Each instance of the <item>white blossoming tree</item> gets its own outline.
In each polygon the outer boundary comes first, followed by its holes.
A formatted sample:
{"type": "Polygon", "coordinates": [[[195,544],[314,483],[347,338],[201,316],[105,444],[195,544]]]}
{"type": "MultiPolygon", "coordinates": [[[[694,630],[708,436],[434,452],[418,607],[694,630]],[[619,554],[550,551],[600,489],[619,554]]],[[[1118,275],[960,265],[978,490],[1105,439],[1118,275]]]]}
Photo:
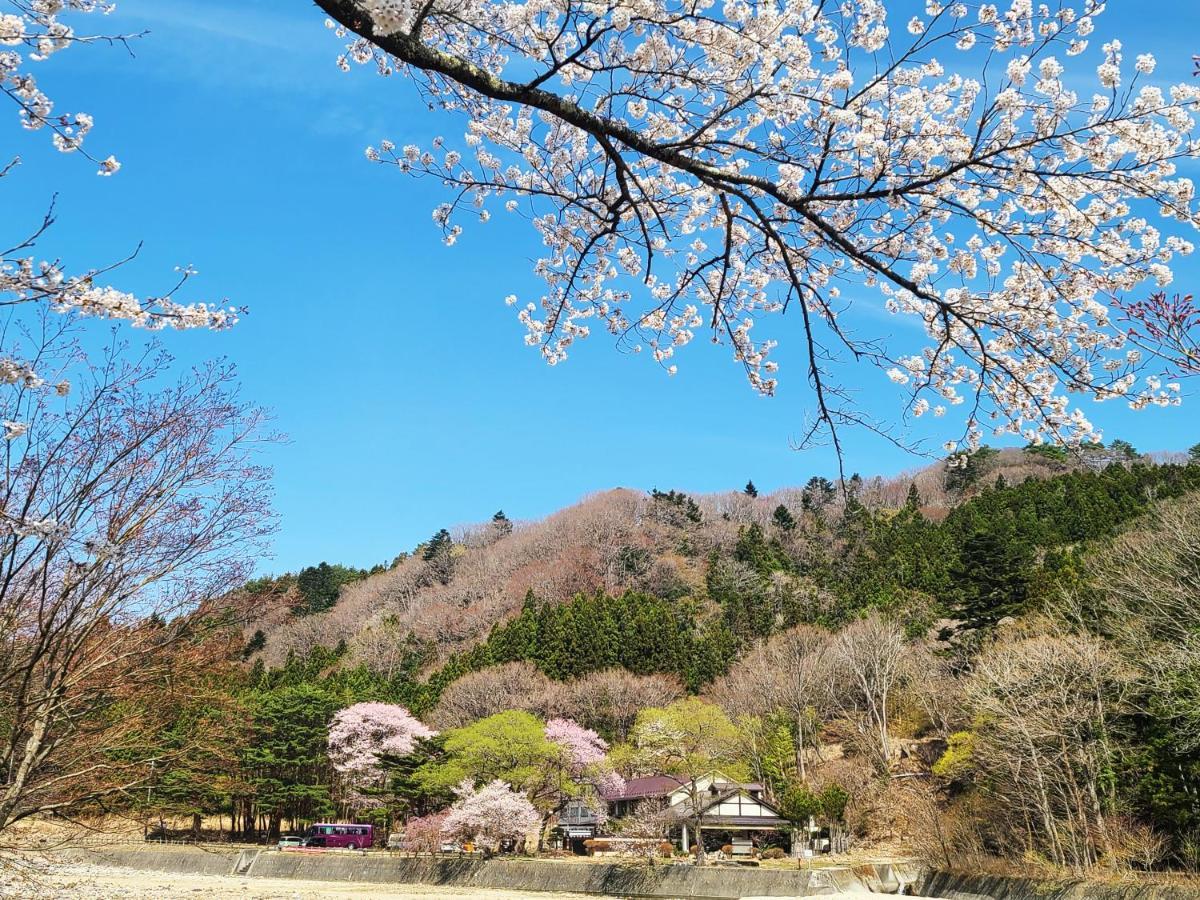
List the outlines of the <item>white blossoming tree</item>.
{"type": "Polygon", "coordinates": [[[522,841],[539,822],[539,814],[525,794],[515,791],[504,781],[496,779],[477,789],[470,780],[464,780],[456,789],[457,799],[442,824],[442,835],[464,841],[475,840],[490,851],[498,850],[504,840],[522,841]]]}
{"type": "Polygon", "coordinates": [[[1172,260],[1191,251],[1196,218],[1192,184],[1179,165],[1197,154],[1194,121],[1200,88],[1153,82],[1154,57],[1139,54],[1131,65],[1119,40],[1091,37],[1103,24],[1099,2],[924,3],[923,14],[904,21],[879,0],[316,0],[340,35],[353,34],[339,64],[366,63],[412,76],[430,102],[463,117],[467,129],[461,144],[368,148],[369,159],[443,181],[451,196],[433,215],[452,244],[469,216],[486,221],[496,207],[528,218],[548,250],[536,265],[547,291],[519,311],[529,342],[553,365],[598,324],[675,372],[675,355],[701,333],[729,346],[756,390],[771,395],[777,386],[774,338],[757,338],[761,319],[785,311],[796,317],[816,412],[806,437],[837,438],[842,425],[862,424],[891,433],[893,421],[872,419],[852,402],[839,359],[875,364],[902,388],[905,419],[961,406],[947,450],[976,447],[988,430],[1071,444],[1098,437],[1076,399],[1122,399],[1137,408],[1178,403],[1179,386],[1162,375],[1198,369],[1193,314],[1167,301],[1163,309],[1134,306],[1136,291],[1170,283],[1172,260]],[[867,333],[851,310],[868,304],[916,321],[925,336],[911,344],[867,333]]]}

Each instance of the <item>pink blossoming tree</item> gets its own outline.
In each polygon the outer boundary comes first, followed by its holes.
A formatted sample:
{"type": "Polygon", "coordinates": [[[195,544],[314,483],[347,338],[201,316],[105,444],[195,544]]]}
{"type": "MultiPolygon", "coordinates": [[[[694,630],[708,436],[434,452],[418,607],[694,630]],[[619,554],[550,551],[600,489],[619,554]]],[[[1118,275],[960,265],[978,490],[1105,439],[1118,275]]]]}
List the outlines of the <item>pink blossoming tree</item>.
{"type": "Polygon", "coordinates": [[[584,727],[570,719],[556,718],[548,721],[544,730],[547,740],[560,748],[558,779],[551,779],[556,788],[558,802],[553,812],[560,812],[569,800],[584,800],[594,812],[599,822],[607,820],[607,810],[604,798],[620,793],[624,787],[624,779],[612,768],[607,759],[609,744],[593,730],[584,727]]]}
{"type": "Polygon", "coordinates": [[[584,727],[571,720],[563,718],[553,718],[546,723],[545,734],[547,739],[563,748],[570,768],[581,773],[588,767],[603,762],[609,745],[593,730],[584,727]]]}
{"type": "Polygon", "coordinates": [[[372,799],[365,791],[381,787],[386,775],[381,762],[383,758],[404,756],[412,752],[418,740],[434,736],[436,732],[426,726],[402,706],[377,702],[362,702],[343,709],[336,713],[330,726],[328,742],[330,759],[334,768],[344,780],[351,798],[357,803],[368,804],[372,799]]]}
{"type": "Polygon", "coordinates": [[[442,810],[425,816],[409,819],[405,826],[405,832],[403,844],[404,849],[416,853],[433,853],[438,851],[443,840],[443,832],[450,810],[442,810]]]}
{"type": "Polygon", "coordinates": [[[540,815],[525,794],[515,791],[504,781],[496,779],[477,790],[468,779],[462,782],[455,791],[458,796],[443,824],[443,835],[460,840],[473,840],[490,849],[496,849],[502,840],[511,839],[519,842],[539,824],[540,815]]]}

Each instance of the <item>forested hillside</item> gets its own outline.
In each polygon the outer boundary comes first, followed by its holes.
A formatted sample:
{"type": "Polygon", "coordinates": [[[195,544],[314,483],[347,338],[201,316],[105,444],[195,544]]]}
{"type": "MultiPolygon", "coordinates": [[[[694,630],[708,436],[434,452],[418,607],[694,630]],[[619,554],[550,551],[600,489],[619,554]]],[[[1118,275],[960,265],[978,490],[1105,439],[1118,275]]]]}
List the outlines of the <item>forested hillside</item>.
{"type": "MultiPolygon", "coordinates": [[[[1155,462],[1116,442],[1080,459],[1041,449],[981,451],[954,468],[941,464],[899,479],[822,480],[766,496],[753,486],[721,496],[618,490],[596,495],[539,523],[517,524],[499,512],[483,526],[434,532],[429,541],[370,571],[323,564],[290,575],[251,582],[224,608],[213,607],[186,679],[172,683],[158,729],[125,746],[137,758],[156,760],[152,790],[128,801],[136,814],[186,814],[254,835],[332,814],[376,817],[384,824],[439,808],[461,775],[516,784],[527,769],[477,772],[463,761],[489,742],[541,741],[542,722],[563,720],[598,734],[607,772],[646,774],[640,735],[648,716],[677,716],[729,736],[721,765],[750,775],[799,822],[811,815],[846,829],[860,842],[897,842],[951,865],[1025,853],[1055,865],[1200,865],[1200,647],[1196,623],[1200,618],[1200,454],[1155,462]],[[371,791],[351,790],[330,755],[330,722],[364,700],[400,705],[420,718],[415,755],[386,758],[371,791]]],[[[528,788],[545,826],[556,806],[528,788]]]]}
{"type": "Polygon", "coordinates": [[[429,541],[370,572],[326,564],[249,585],[257,604],[267,607],[255,647],[267,668],[344,645],[343,667],[362,663],[377,672],[428,666],[484,640],[492,627],[517,615],[533,598],[553,604],[582,594],[642,592],[670,602],[671,609],[698,624],[723,624],[740,639],[801,620],[835,624],[868,605],[900,606],[918,618],[947,615],[971,602],[963,591],[1008,591],[1008,602],[1019,605],[1027,584],[1070,564],[1061,553],[1025,562],[1035,548],[1060,548],[1105,535],[1146,508],[1149,496],[1178,494],[1190,484],[1173,470],[1142,466],[1117,478],[1100,474],[1111,461],[1132,462],[1133,453],[1096,447],[1082,465],[1051,449],[982,451],[954,469],[940,464],[894,480],[850,478],[846,496],[829,480],[815,476],[805,487],[752,496],[743,491],[694,497],[672,490],[647,493],[621,489],[595,495],[542,521],[515,526],[501,513],[483,525],[435,530],[429,541]],[[963,585],[962,567],[985,566],[1022,570],[1009,585],[963,585]],[[1054,475],[1066,475],[1047,487],[1039,483],[1054,475]]]}

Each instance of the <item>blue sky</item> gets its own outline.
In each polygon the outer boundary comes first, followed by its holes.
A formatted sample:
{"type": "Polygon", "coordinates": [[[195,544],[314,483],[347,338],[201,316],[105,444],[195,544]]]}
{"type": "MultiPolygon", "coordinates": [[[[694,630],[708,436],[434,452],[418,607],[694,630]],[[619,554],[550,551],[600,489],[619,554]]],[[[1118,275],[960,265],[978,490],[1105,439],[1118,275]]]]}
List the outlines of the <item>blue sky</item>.
{"type": "MultiPolygon", "coordinates": [[[[118,155],[125,167],[116,178],[99,179],[90,165],[53,154],[44,135],[20,135],[9,123],[4,150],[23,155],[22,171],[5,185],[9,222],[32,221],[57,189],[60,221],[46,244],[76,271],[122,257],[144,240],[141,256],[113,281],[123,288],[152,293],[166,288],[176,264],[193,263],[201,272],[188,298],[226,297],[252,312],[233,332],[168,334],[164,342],[184,362],[224,354],[238,363],[247,396],[269,408],[289,441],[270,449],[281,521],[274,558],[261,563],[262,572],[292,569],[324,559],[362,565],[389,559],[444,526],[486,518],[501,507],[513,518],[540,517],[590,492],[620,486],[708,491],[741,487],[749,477],[764,491],[836,472],[829,448],[796,452],[790,445],[804,430],[808,406],[794,321],[774,321],[783,367],[779,396],[768,400],[753,394],[725,348],[699,342],[679,358],[680,374],[669,379],[647,358],[618,353],[601,334],[575,347],[570,361],[551,370],[528,347],[504,295],[539,296],[529,263],[540,248],[525,226],[503,216],[467,230],[454,248],[444,247],[429,213],[443,197],[437,185],[367,163],[362,150],[386,136],[400,145],[462,130],[426,110],[410,81],[337,71],[333,61],[340,45],[324,27],[322,14],[301,0],[122,0],[105,29],[152,32],[133,44],[134,55],[107,48],[74,49],[58,58],[40,76],[62,109],[85,109],[96,116],[90,151],[118,155]]],[[[1189,79],[1199,16],[1193,0],[1158,0],[1151,4],[1114,3],[1092,39],[1120,35],[1128,53],[1155,52],[1163,81],[1189,79]]],[[[1093,411],[1108,436],[1126,436],[1142,449],[1179,448],[1200,440],[1193,395],[1182,409],[1137,413],[1109,404],[1093,411]]],[[[847,468],[867,475],[892,473],[924,463],[866,432],[847,435],[847,468]]],[[[872,369],[858,373],[863,404],[886,414],[895,397],[872,369]]],[[[1200,269],[1195,260],[1177,268],[1177,288],[1192,289],[1200,269]]]]}

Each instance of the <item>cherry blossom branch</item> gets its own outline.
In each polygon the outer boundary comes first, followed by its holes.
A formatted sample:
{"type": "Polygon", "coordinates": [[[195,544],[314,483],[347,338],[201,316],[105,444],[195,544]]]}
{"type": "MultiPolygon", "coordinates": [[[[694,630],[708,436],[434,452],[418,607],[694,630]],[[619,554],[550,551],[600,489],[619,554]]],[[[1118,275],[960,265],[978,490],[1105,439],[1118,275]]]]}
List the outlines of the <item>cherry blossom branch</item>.
{"type": "Polygon", "coordinates": [[[907,392],[905,419],[967,402],[963,439],[946,442],[949,450],[979,446],[987,419],[993,432],[1074,445],[1100,436],[1068,395],[1127,400],[1134,408],[1178,403],[1178,384],[1163,385],[1134,344],[1158,343],[1149,356],[1180,351],[1170,328],[1132,336],[1114,325],[1110,310],[1146,279],[1168,284],[1172,258],[1193,252],[1188,232],[1197,225],[1192,182],[1178,175],[1178,164],[1200,154],[1194,133],[1200,90],[1139,83],[1156,62],[1142,53],[1128,73],[1120,40],[1104,42],[1095,71],[1101,90],[1087,101],[1068,85],[1064,61],[1086,53],[1103,6],[1090,0],[1042,6],[1019,0],[1008,5],[926,2],[926,15],[908,21],[909,41],[895,38],[884,2],[755,4],[710,2],[541,0],[317,0],[340,35],[356,34],[338,64],[373,63],[383,75],[399,69],[413,76],[434,105],[465,115],[473,170],[438,138],[434,152],[384,143],[367,156],[453,185],[459,197],[434,213],[451,244],[462,230],[455,216],[471,202],[486,222],[488,199],[511,195],[530,201],[530,220],[550,252],[536,265],[549,290],[518,313],[530,343],[555,365],[598,318],[614,335],[643,335],[659,365],[674,373],[673,357],[706,321],[715,341],[728,343],[757,391],[771,395],[777,387],[771,340],[751,340],[752,326],[798,301],[819,430],[837,443],[836,421],[873,421],[830,399],[847,395],[829,379],[830,358],[818,335],[827,330],[852,359],[876,365],[907,392]],[[839,319],[863,300],[835,308],[845,287],[881,291],[887,312],[919,318],[928,344],[907,355],[853,335],[839,319]],[[625,278],[637,278],[648,301],[639,312],[625,278]],[[964,61],[949,74],[934,52],[964,61]]]}

